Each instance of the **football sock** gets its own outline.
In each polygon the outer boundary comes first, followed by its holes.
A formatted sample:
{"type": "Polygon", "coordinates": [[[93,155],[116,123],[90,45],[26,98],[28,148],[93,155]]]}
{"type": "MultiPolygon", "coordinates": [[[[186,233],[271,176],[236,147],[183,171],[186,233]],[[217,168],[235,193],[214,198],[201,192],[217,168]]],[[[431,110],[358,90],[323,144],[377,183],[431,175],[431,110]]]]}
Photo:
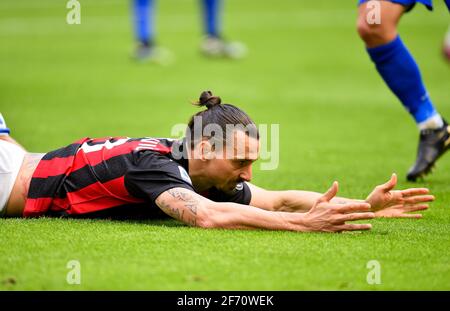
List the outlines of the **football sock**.
{"type": "Polygon", "coordinates": [[[7,126],[5,121],[1,113],[0,114],[0,135],[8,135],[10,134],[10,130],[7,126]]]}
{"type": "Polygon", "coordinates": [[[442,128],[444,124],[442,117],[438,114],[435,114],[435,115],[429,118],[422,122],[418,123],[418,126],[420,130],[429,129],[435,129],[442,128]]]}
{"type": "Polygon", "coordinates": [[[138,41],[147,46],[152,45],[153,41],[154,33],[154,27],[153,23],[154,17],[154,0],[134,0],[134,5],[133,9],[134,17],[134,24],[135,36],[138,41]]]}
{"type": "Polygon", "coordinates": [[[221,0],[203,0],[203,11],[204,29],[205,33],[209,36],[216,37],[220,37],[219,20],[219,13],[221,5],[221,0]]]}
{"type": "Polygon", "coordinates": [[[378,71],[388,86],[414,118],[417,124],[422,124],[422,126],[433,126],[440,124],[438,119],[442,119],[437,112],[432,103],[426,90],[417,64],[398,35],[397,38],[386,44],[372,48],[367,48],[368,53],[375,64],[378,71]],[[431,119],[435,121],[428,122],[431,119]]]}

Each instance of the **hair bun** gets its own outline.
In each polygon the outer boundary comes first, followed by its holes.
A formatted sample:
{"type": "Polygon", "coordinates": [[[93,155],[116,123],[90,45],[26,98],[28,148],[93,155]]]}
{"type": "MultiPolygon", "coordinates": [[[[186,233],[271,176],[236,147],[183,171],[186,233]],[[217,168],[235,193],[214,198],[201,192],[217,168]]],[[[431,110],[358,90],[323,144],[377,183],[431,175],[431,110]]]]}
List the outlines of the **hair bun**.
{"type": "Polygon", "coordinates": [[[213,96],[212,92],[210,91],[203,91],[201,94],[198,102],[200,106],[205,106],[209,109],[216,105],[220,105],[221,103],[221,98],[217,96],[213,96]]]}

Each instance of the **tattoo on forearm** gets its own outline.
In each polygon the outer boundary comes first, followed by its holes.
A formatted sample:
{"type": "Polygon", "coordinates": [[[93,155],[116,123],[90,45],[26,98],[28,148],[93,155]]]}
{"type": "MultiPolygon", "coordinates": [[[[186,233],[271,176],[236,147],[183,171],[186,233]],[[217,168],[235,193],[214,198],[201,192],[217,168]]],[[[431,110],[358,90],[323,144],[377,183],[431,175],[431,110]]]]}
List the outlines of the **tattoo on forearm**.
{"type": "Polygon", "coordinates": [[[175,208],[171,206],[166,201],[162,200],[161,200],[160,204],[162,209],[166,212],[171,216],[177,219],[181,220],[182,218],[182,214],[178,208],[175,208]]]}
{"type": "Polygon", "coordinates": [[[182,201],[175,204],[164,199],[160,199],[158,203],[161,209],[166,213],[172,217],[176,219],[184,222],[192,226],[196,226],[197,210],[199,203],[200,203],[198,199],[192,196],[192,194],[187,190],[181,190],[173,188],[167,191],[175,200],[182,201]],[[184,212],[187,211],[187,213],[184,212]]]}
{"type": "Polygon", "coordinates": [[[190,193],[181,191],[182,190],[175,189],[171,189],[167,191],[171,196],[184,202],[187,202],[184,204],[195,216],[197,213],[197,207],[199,202],[194,198],[192,196],[190,193]]]}

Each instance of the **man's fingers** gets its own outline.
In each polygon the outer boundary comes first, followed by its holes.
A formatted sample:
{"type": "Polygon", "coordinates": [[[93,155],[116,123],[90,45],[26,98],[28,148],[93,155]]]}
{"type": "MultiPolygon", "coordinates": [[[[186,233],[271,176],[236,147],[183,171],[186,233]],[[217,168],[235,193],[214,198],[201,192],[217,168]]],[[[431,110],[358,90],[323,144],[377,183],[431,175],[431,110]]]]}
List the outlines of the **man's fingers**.
{"type": "Polygon", "coordinates": [[[420,195],[424,195],[429,193],[429,189],[425,188],[411,188],[409,189],[401,190],[402,196],[405,198],[411,196],[420,195]]]}
{"type": "Polygon", "coordinates": [[[423,217],[422,214],[403,214],[399,217],[404,218],[409,218],[418,219],[423,217]]]}
{"type": "Polygon", "coordinates": [[[370,204],[366,203],[347,203],[342,205],[334,207],[337,212],[342,213],[348,213],[361,212],[365,212],[370,211],[370,204]]]}
{"type": "Polygon", "coordinates": [[[418,196],[409,197],[404,199],[404,203],[409,204],[413,204],[425,202],[429,202],[434,201],[435,197],[432,195],[416,195],[418,196]]]}
{"type": "Polygon", "coordinates": [[[375,213],[369,212],[365,213],[357,213],[347,214],[340,217],[340,218],[342,222],[351,221],[362,220],[371,219],[375,218],[375,213]]]}
{"type": "Polygon", "coordinates": [[[334,181],[331,187],[319,198],[319,202],[328,202],[333,198],[335,197],[338,191],[338,182],[336,181],[334,181]]]}
{"type": "Polygon", "coordinates": [[[393,173],[389,181],[382,185],[381,186],[385,191],[389,191],[393,189],[396,186],[397,182],[397,175],[394,173],[393,173]]]}
{"type": "Polygon", "coordinates": [[[372,226],[371,224],[346,224],[344,225],[338,226],[338,231],[348,231],[365,230],[369,230],[373,227],[372,226]]]}
{"type": "Polygon", "coordinates": [[[430,207],[426,204],[419,204],[417,205],[413,205],[407,206],[404,208],[406,212],[413,212],[417,211],[424,210],[428,209],[430,207]]]}

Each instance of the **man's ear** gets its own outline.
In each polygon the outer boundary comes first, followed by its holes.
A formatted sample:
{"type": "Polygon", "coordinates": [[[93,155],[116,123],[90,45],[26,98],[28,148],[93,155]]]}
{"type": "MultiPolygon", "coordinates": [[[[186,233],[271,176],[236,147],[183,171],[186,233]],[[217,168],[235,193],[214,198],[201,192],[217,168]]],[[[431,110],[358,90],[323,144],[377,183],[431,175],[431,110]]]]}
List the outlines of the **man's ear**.
{"type": "Polygon", "coordinates": [[[204,161],[210,160],[215,158],[215,153],[211,144],[208,140],[202,140],[199,144],[198,146],[199,158],[204,161]]]}

